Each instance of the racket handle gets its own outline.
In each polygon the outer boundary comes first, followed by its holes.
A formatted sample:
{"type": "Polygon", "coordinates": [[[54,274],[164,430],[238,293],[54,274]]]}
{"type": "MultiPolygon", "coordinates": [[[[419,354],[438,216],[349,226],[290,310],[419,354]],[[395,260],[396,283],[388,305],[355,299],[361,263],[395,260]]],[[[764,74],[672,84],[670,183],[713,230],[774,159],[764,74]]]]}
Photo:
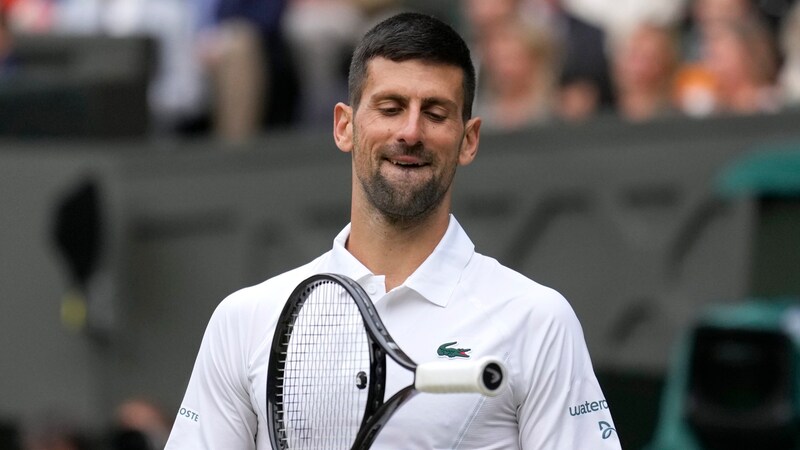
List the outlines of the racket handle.
{"type": "Polygon", "coordinates": [[[415,372],[415,389],[420,392],[437,393],[480,393],[487,396],[494,396],[499,395],[507,383],[507,373],[504,365],[500,359],[491,356],[487,356],[472,360],[446,360],[434,361],[418,365],[415,372]]]}

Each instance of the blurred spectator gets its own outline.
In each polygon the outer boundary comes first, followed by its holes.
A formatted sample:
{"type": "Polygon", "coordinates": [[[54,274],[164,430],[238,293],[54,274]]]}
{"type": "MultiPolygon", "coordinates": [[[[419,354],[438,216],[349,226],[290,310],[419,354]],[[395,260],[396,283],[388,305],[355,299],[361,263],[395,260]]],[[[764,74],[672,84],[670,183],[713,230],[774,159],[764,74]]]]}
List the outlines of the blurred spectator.
{"type": "Polygon", "coordinates": [[[565,2],[561,0],[538,0],[538,11],[547,18],[557,43],[556,47],[560,50],[560,71],[558,83],[558,114],[561,119],[571,122],[586,120],[611,105],[611,90],[606,46],[607,34],[603,29],[577,16],[565,7],[565,2]]]}
{"type": "Polygon", "coordinates": [[[7,19],[11,29],[14,30],[33,33],[49,32],[52,28],[54,0],[4,0],[8,15],[7,19]]]}
{"type": "Polygon", "coordinates": [[[688,10],[688,28],[685,34],[683,53],[686,61],[699,61],[702,57],[702,46],[704,29],[713,24],[721,22],[736,22],[757,20],[757,12],[753,0],[692,0],[688,10]]]}
{"type": "Polygon", "coordinates": [[[769,30],[772,35],[777,35],[781,24],[785,17],[789,15],[790,8],[797,0],[693,0],[689,9],[691,25],[701,27],[705,23],[730,20],[734,21],[755,19],[761,21],[769,30]]]}
{"type": "Polygon", "coordinates": [[[25,424],[23,432],[23,450],[90,450],[91,442],[84,430],[71,419],[65,414],[50,411],[37,416],[25,424]]]}
{"type": "Polygon", "coordinates": [[[710,115],[716,112],[718,108],[718,89],[716,77],[705,67],[699,63],[685,62],[679,68],[676,74],[673,92],[673,101],[681,112],[691,117],[702,118],[710,115]]]}
{"type": "Polygon", "coordinates": [[[692,115],[703,115],[718,113],[752,114],[762,112],[774,112],[779,109],[780,103],[775,84],[777,69],[777,55],[773,40],[767,28],[759,20],[737,20],[736,21],[724,20],[706,24],[702,31],[702,53],[700,62],[696,64],[688,64],[678,77],[677,98],[682,110],[692,115]]]}
{"type": "Polygon", "coordinates": [[[600,108],[602,95],[597,82],[592,78],[578,74],[567,73],[562,75],[559,81],[557,106],[558,116],[563,120],[567,122],[579,122],[587,120],[596,114],[600,108]]]}
{"type": "Polygon", "coordinates": [[[148,101],[156,131],[172,131],[185,121],[193,119],[201,113],[203,106],[203,91],[202,76],[193,54],[194,32],[192,10],[186,0],[14,0],[11,17],[12,28],[21,33],[43,33],[89,35],[119,37],[143,36],[152,38],[157,48],[155,70],[148,91],[148,101]]]}
{"type": "Polygon", "coordinates": [[[690,20],[684,47],[685,61],[677,74],[675,88],[675,100],[682,111],[692,116],[700,117],[721,113],[751,113],[777,110],[780,105],[774,85],[777,68],[778,58],[773,36],[762,20],[762,15],[752,0],[694,0],[690,9],[690,20]]]}
{"type": "Polygon", "coordinates": [[[114,432],[111,442],[112,450],[150,450],[163,449],[166,443],[172,425],[160,407],[153,402],[143,398],[131,398],[121,403],[116,409],[115,416],[114,432]]]}
{"type": "Polygon", "coordinates": [[[706,25],[724,21],[737,21],[748,20],[754,17],[756,11],[752,0],[694,0],[691,5],[691,13],[693,21],[702,28],[706,25]]]}
{"type": "Polygon", "coordinates": [[[795,2],[792,10],[785,18],[782,26],[781,35],[781,47],[784,59],[782,68],[780,74],[780,87],[783,100],[785,104],[792,107],[796,107],[800,106],[800,2],[795,2]]]}
{"type": "Polygon", "coordinates": [[[667,27],[644,23],[618,39],[612,53],[612,77],[615,91],[617,112],[624,119],[634,121],[643,121],[670,113],[673,109],[671,96],[672,92],[673,77],[679,61],[678,43],[674,32],[667,27]]]}
{"type": "Polygon", "coordinates": [[[562,0],[563,7],[576,16],[602,29],[608,34],[625,33],[639,24],[645,22],[663,26],[674,26],[683,18],[688,0],[663,0],[653,1],[631,0],[562,0]]]}
{"type": "Polygon", "coordinates": [[[515,129],[546,121],[553,116],[556,71],[555,60],[555,51],[551,37],[543,28],[519,21],[513,20],[487,31],[482,43],[483,55],[480,73],[481,86],[476,103],[476,114],[481,116],[485,127],[496,129],[515,129]]]}
{"type": "Polygon", "coordinates": [[[212,78],[212,112],[216,134],[230,141],[240,141],[251,137],[267,126],[283,126],[292,124],[295,119],[298,93],[297,76],[282,30],[282,21],[288,0],[196,0],[199,13],[199,27],[198,50],[202,63],[212,78]]]}
{"type": "Polygon", "coordinates": [[[548,6],[552,12],[546,14],[556,26],[559,46],[562,50],[562,68],[559,83],[559,114],[565,121],[583,121],[601,112],[610,111],[613,106],[613,90],[619,88],[612,85],[609,64],[609,36],[625,35],[640,23],[649,23],[670,28],[684,18],[687,0],[663,0],[657,1],[623,0],[537,0],[538,4],[548,6]]]}
{"type": "Polygon", "coordinates": [[[71,34],[119,37],[142,36],[152,38],[157,46],[155,70],[148,91],[148,101],[156,131],[172,131],[184,121],[192,119],[201,113],[203,105],[203,88],[201,75],[193,54],[193,24],[192,11],[186,0],[14,0],[10,12],[10,22],[13,30],[25,34],[71,34]]]}
{"type": "Polygon", "coordinates": [[[204,130],[203,119],[211,112],[215,134],[230,140],[241,140],[256,134],[265,126],[290,124],[294,117],[294,104],[297,94],[296,75],[281,33],[281,21],[287,0],[14,0],[11,25],[23,32],[55,32],[117,36],[150,36],[156,41],[158,58],[155,75],[148,93],[157,131],[178,132],[198,128],[204,130]]]}
{"type": "Polygon", "coordinates": [[[290,0],[284,24],[287,41],[297,64],[299,80],[301,88],[299,117],[304,125],[315,126],[321,125],[329,126],[332,116],[332,109],[336,102],[347,100],[347,80],[350,55],[357,41],[366,30],[379,21],[398,11],[400,2],[396,0],[290,0]]]}
{"type": "MultiPolygon", "coordinates": [[[[557,28],[560,32],[559,47],[562,51],[561,72],[559,80],[559,116],[569,122],[573,122],[588,119],[607,107],[611,102],[611,83],[609,78],[608,58],[606,54],[606,32],[562,9],[558,17],[557,28]]],[[[551,0],[554,4],[559,0],[551,0]]]]}
{"type": "Polygon", "coordinates": [[[599,28],[579,18],[564,8],[562,0],[500,0],[496,1],[474,0],[465,0],[462,4],[462,14],[466,21],[466,34],[470,37],[479,72],[479,90],[484,80],[480,72],[486,49],[482,48],[482,42],[491,42],[486,37],[510,21],[518,21],[531,24],[548,36],[553,77],[552,83],[556,92],[553,96],[552,114],[568,121],[583,120],[590,117],[610,103],[610,94],[608,70],[605,52],[605,33],[599,28]]]}
{"type": "Polygon", "coordinates": [[[7,16],[8,0],[0,0],[0,76],[10,72],[14,64],[12,36],[8,27],[7,16]]]}
{"type": "Polygon", "coordinates": [[[496,29],[501,27],[508,22],[519,18],[521,11],[521,0],[494,0],[490,1],[480,0],[463,0],[461,4],[463,9],[463,14],[467,24],[467,29],[465,34],[468,35],[473,44],[482,40],[496,29]]]}

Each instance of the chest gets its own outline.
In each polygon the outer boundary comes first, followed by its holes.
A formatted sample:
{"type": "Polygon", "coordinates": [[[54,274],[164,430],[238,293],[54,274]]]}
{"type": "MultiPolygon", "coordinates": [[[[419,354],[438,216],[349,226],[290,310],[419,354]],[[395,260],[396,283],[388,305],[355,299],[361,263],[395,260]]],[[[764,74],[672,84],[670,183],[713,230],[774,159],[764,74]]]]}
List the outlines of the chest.
{"type": "MultiPolygon", "coordinates": [[[[417,394],[396,411],[379,435],[373,448],[490,449],[518,449],[517,405],[510,390],[493,399],[476,394],[417,394]]],[[[421,299],[392,299],[376,301],[376,308],[391,335],[405,353],[418,363],[440,360],[455,361],[491,355],[506,359],[511,351],[503,325],[478,311],[465,311],[460,308],[443,308],[421,299]]],[[[259,448],[270,449],[266,436],[266,375],[269,358],[269,346],[261,346],[258,354],[254,355],[249,373],[251,401],[259,419],[259,448]]],[[[388,359],[386,399],[413,382],[413,374],[388,359]]]]}

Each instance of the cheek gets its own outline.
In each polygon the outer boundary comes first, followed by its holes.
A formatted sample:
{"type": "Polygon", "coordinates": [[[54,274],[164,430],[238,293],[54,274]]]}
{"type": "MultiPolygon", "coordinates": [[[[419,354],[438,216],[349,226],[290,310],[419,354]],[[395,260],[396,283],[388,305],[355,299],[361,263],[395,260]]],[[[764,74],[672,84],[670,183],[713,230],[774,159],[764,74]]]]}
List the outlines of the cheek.
{"type": "Polygon", "coordinates": [[[354,170],[362,177],[368,177],[378,171],[379,163],[376,159],[375,154],[367,141],[360,139],[354,146],[352,156],[353,160],[354,170]]]}

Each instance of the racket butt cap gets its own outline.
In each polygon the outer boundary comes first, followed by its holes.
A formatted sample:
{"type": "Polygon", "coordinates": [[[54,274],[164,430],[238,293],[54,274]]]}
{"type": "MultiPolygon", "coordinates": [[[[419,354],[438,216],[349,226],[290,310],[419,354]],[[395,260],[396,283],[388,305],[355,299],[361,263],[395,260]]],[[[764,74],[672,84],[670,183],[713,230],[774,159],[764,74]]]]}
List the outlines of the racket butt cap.
{"type": "Polygon", "coordinates": [[[492,356],[486,356],[473,360],[443,360],[424,363],[417,366],[415,373],[415,389],[420,392],[437,393],[479,393],[486,396],[497,396],[503,391],[507,383],[507,372],[503,363],[500,359],[492,356]]]}

